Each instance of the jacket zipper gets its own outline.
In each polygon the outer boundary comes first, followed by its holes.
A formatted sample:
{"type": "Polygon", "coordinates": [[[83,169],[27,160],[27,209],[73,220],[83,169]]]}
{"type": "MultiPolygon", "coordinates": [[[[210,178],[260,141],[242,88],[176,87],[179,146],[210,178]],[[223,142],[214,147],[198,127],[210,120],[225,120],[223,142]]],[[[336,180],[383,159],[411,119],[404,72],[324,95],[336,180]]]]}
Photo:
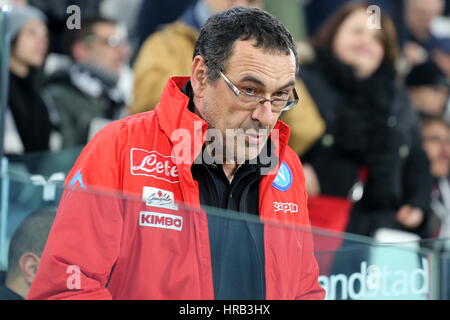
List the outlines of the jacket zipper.
{"type": "MultiPolygon", "coordinates": [[[[246,226],[249,232],[254,245],[257,256],[257,264],[260,284],[259,289],[259,296],[264,300],[264,292],[265,282],[263,272],[262,273],[263,267],[263,263],[264,263],[259,250],[256,239],[253,233],[249,224],[250,223],[254,224],[256,222],[249,222],[245,221],[246,226]]],[[[239,205],[239,210],[246,213],[247,203],[247,198],[248,192],[254,183],[261,179],[261,176],[252,180],[243,191],[241,199],[243,199],[239,205]]],[[[264,238],[264,225],[263,227],[263,240],[264,238]]],[[[259,211],[259,199],[258,201],[258,213],[259,211]]],[[[263,244],[264,247],[264,241],[263,244]]]]}

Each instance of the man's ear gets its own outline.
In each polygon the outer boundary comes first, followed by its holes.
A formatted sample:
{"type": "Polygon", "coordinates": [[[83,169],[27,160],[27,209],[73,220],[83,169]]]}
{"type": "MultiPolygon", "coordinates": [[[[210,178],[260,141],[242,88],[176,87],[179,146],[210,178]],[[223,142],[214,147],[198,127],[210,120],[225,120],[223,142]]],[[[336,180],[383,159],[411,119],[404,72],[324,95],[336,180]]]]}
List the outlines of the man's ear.
{"type": "Polygon", "coordinates": [[[198,55],[194,59],[192,65],[191,80],[191,84],[196,96],[198,97],[202,97],[205,88],[208,80],[207,77],[207,67],[204,58],[198,55]]]}
{"type": "Polygon", "coordinates": [[[30,286],[35,277],[37,272],[40,260],[40,258],[35,254],[31,252],[26,252],[20,257],[19,262],[21,273],[23,277],[30,286]]]}

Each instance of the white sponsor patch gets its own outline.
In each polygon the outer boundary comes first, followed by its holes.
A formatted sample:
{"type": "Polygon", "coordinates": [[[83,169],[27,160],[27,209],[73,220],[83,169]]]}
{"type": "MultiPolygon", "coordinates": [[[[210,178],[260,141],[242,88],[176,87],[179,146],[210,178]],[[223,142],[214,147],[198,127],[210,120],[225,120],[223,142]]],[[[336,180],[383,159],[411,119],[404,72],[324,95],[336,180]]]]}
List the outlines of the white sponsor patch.
{"type": "Polygon", "coordinates": [[[142,211],[139,218],[139,225],[145,227],[152,227],[173,230],[178,231],[182,231],[183,225],[183,217],[167,214],[150,212],[142,211]]]}
{"type": "Polygon", "coordinates": [[[173,192],[158,188],[150,187],[143,187],[143,194],[142,198],[144,202],[145,202],[147,206],[163,208],[178,211],[178,207],[175,203],[175,200],[173,192]]]}
{"type": "Polygon", "coordinates": [[[273,203],[275,212],[279,212],[281,211],[284,213],[297,213],[298,211],[298,205],[293,203],[274,202],[273,203]]]}
{"type": "Polygon", "coordinates": [[[132,148],[130,152],[131,164],[131,174],[138,176],[140,175],[152,177],[171,183],[179,183],[178,173],[178,169],[176,165],[173,160],[173,156],[165,156],[155,151],[150,152],[146,150],[136,148],[132,148]]]}

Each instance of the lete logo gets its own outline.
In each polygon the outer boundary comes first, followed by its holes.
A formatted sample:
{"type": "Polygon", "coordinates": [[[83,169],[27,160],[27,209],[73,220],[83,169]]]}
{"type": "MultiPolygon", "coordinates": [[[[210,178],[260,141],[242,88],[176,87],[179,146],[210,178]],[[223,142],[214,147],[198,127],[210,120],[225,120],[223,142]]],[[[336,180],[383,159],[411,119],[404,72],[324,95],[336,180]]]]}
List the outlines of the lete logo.
{"type": "Polygon", "coordinates": [[[292,172],[291,171],[288,165],[284,162],[282,162],[277,175],[272,185],[277,189],[284,192],[289,190],[292,184],[293,180],[292,172]]]}
{"type": "Polygon", "coordinates": [[[155,151],[151,152],[142,149],[133,148],[131,151],[131,175],[140,175],[152,177],[171,183],[179,183],[178,170],[171,156],[164,156],[155,151]]]}

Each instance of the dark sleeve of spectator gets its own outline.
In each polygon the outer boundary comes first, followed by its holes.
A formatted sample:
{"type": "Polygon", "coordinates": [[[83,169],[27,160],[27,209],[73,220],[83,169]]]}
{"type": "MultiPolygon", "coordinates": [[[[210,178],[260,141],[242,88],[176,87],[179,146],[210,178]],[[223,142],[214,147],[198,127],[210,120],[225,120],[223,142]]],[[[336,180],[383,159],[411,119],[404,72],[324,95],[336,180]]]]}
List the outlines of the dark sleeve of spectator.
{"type": "Polygon", "coordinates": [[[411,205],[422,209],[426,215],[430,210],[430,199],[432,187],[432,179],[430,171],[430,166],[428,158],[422,147],[422,139],[417,122],[411,127],[412,141],[409,157],[406,162],[403,182],[404,186],[404,202],[411,205]]]}
{"type": "Polygon", "coordinates": [[[446,3],[444,15],[446,16],[450,15],[450,0],[445,0],[445,5],[446,3]]]}

